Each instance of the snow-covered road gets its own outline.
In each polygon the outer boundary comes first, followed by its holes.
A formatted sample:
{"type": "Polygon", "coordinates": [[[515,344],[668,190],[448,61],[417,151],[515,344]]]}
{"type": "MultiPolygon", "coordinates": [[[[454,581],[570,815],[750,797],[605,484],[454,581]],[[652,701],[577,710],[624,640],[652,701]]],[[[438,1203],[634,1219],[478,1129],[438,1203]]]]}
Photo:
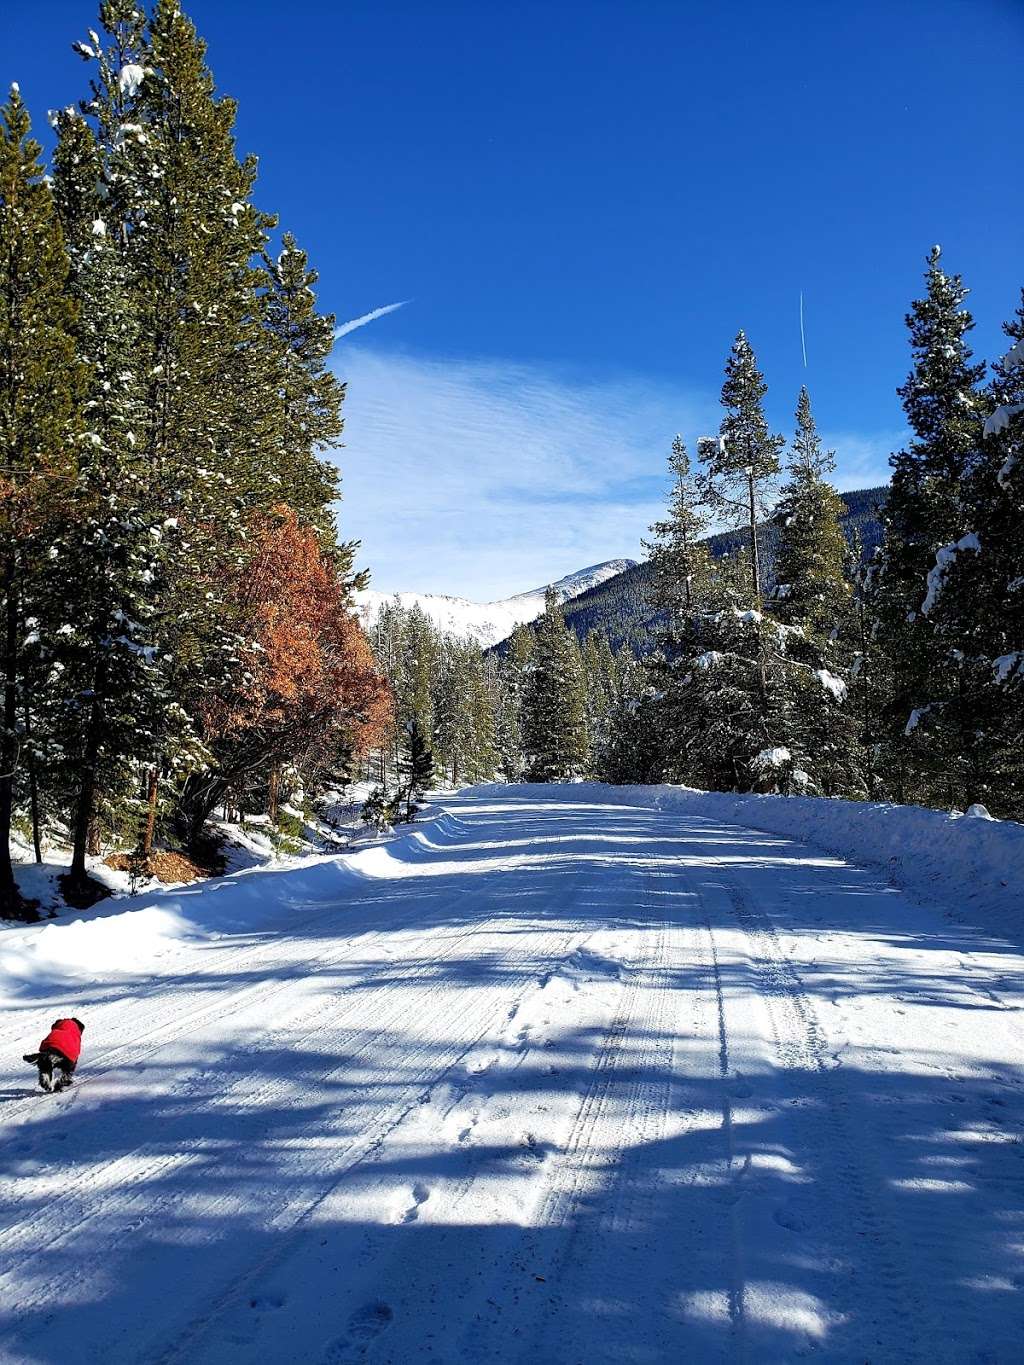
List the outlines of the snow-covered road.
{"type": "Polygon", "coordinates": [[[447,801],[438,819],[389,843],[291,872],[249,874],[191,893],[195,921],[244,895],[264,908],[254,927],[172,941],[145,968],[20,995],[0,1015],[6,1044],[0,1096],[0,1360],[7,1362],[522,1362],[885,1361],[1015,1362],[1024,1358],[1024,990],[1020,947],[962,928],[847,863],[784,839],[588,788],[474,790],[447,801]],[[59,1098],[34,1094],[18,1055],[35,1044],[55,1013],[75,1013],[88,1022],[79,1085],[59,1098]]]}

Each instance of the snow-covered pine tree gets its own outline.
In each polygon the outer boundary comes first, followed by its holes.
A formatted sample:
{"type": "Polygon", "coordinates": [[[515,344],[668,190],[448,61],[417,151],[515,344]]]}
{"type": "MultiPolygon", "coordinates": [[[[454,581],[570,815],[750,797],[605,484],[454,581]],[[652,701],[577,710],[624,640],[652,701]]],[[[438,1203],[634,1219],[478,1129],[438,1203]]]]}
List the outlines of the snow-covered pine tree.
{"type": "Polygon", "coordinates": [[[454,784],[493,778],[497,762],[494,735],[494,718],[482,655],[475,642],[439,634],[440,660],[433,687],[434,749],[439,760],[454,784]]]}
{"type": "Polygon", "coordinates": [[[749,529],[752,606],[760,608],[763,598],[763,578],[758,527],[767,514],[776,477],[780,469],[780,453],[786,442],[782,436],[771,433],[762,406],[767,387],[745,332],[739,331],[728,358],[720,401],[725,410],[718,439],[702,441],[700,451],[704,466],[699,482],[706,505],[749,529]]]}
{"type": "Polygon", "coordinates": [[[74,303],[67,290],[69,267],[60,225],[40,160],[40,145],[31,137],[29,117],[16,84],[0,112],[0,612],[0,685],[4,702],[0,721],[0,917],[18,917],[32,913],[16,887],[10,855],[11,822],[17,781],[26,773],[29,755],[24,720],[39,699],[26,691],[26,644],[39,631],[35,613],[43,576],[53,571],[46,551],[57,507],[68,510],[67,489],[74,477],[74,438],[83,378],[73,345],[74,303]]]}
{"type": "Polygon", "coordinates": [[[805,386],[799,396],[788,478],[775,511],[778,538],[771,615],[789,628],[780,642],[785,648],[779,659],[782,685],[789,687],[791,731],[786,743],[805,754],[805,768],[815,788],[827,795],[855,795],[863,790],[858,751],[856,719],[848,704],[848,676],[853,625],[851,588],[845,572],[849,554],[840,519],[846,508],[828,478],[835,468],[834,452],[823,450],[805,386]]]}
{"type": "Polygon", "coordinates": [[[705,593],[709,569],[709,553],[703,538],[707,535],[708,517],[682,437],[677,434],[673,441],[668,463],[673,481],[669,497],[666,517],[651,525],[652,540],[643,542],[652,571],[652,599],[659,612],[664,614],[666,630],[671,634],[696,608],[705,593]]]}
{"type": "Polygon", "coordinates": [[[619,682],[618,669],[606,634],[602,631],[590,631],[587,636],[581,652],[586,704],[586,722],[589,739],[589,754],[590,772],[596,777],[605,767],[604,757],[611,740],[611,718],[618,699],[619,682]]]}
{"type": "Polygon", "coordinates": [[[973,541],[960,542],[971,531],[964,491],[979,457],[986,400],[980,390],[985,366],[973,363],[966,336],[975,324],[964,304],[968,292],[959,275],[948,275],[942,268],[940,247],[929,252],[924,297],[914,301],[908,318],[914,367],[899,392],[915,439],[891,458],[893,475],[884,516],[885,537],[872,566],[870,579],[872,631],[880,656],[875,671],[876,682],[885,683],[889,695],[877,725],[877,739],[895,799],[947,800],[951,794],[942,754],[928,746],[926,720],[936,696],[937,673],[958,668],[958,660],[948,655],[927,622],[927,579],[941,547],[952,547],[950,554],[974,553],[973,541]]]}
{"type": "Polygon", "coordinates": [[[693,656],[688,647],[696,643],[695,619],[706,607],[711,578],[711,561],[704,539],[708,521],[704,495],[692,471],[683,439],[676,435],[668,462],[672,480],[666,517],[651,525],[652,540],[644,542],[653,571],[650,597],[662,623],[656,650],[646,663],[649,674],[650,695],[641,709],[636,688],[621,718],[634,733],[643,718],[651,721],[652,735],[643,749],[649,767],[652,752],[660,752],[662,770],[679,774],[683,766],[678,691],[680,680],[689,676],[693,656]]]}
{"type": "Polygon", "coordinates": [[[158,762],[189,758],[186,769],[202,761],[202,752],[178,694],[168,639],[179,618],[167,611],[167,597],[179,575],[177,517],[167,515],[166,490],[147,442],[150,353],[143,323],[146,286],[131,261],[131,247],[151,204],[152,140],[138,121],[144,37],[142,12],[114,0],[100,10],[109,42],[82,44],[82,55],[96,64],[91,100],[82,106],[88,121],[71,109],[59,115],[53,186],[72,261],[72,290],[78,304],[78,344],[90,374],[84,439],[78,464],[77,523],[66,522],[52,552],[81,595],[70,621],[60,592],[50,614],[53,631],[49,650],[60,681],[52,701],[54,774],[73,792],[73,858],[65,893],[82,903],[97,891],[86,875],[86,856],[100,811],[110,825],[126,815],[136,823],[141,844],[148,844],[150,824],[143,800],[158,762]]]}
{"type": "Polygon", "coordinates": [[[509,640],[507,649],[498,666],[497,704],[495,708],[495,739],[499,768],[506,781],[513,782],[521,780],[524,770],[523,710],[529,675],[533,667],[535,652],[535,635],[528,625],[522,624],[516,626],[509,640]]]}
{"type": "Polygon", "coordinates": [[[581,775],[586,769],[588,754],[584,684],[576,637],[567,630],[557,595],[550,587],[545,596],[545,610],[536,625],[536,651],[532,668],[528,676],[523,711],[524,748],[528,780],[543,782],[568,780],[581,775]]]}
{"type": "Polygon", "coordinates": [[[434,724],[435,720],[434,701],[435,682],[441,665],[442,645],[440,635],[422,608],[414,604],[405,615],[402,634],[403,657],[400,670],[396,695],[397,712],[401,726],[414,719],[419,723],[428,744],[433,745],[434,724]]]}
{"type": "Polygon", "coordinates": [[[315,287],[319,278],[289,232],[284,234],[280,253],[274,260],[264,252],[264,267],[268,284],[263,296],[265,332],[277,349],[279,418],[280,422],[277,485],[286,491],[287,501],[299,515],[318,524],[333,538],[334,527],[329,508],[339,497],[337,466],[318,457],[319,452],[338,443],[344,426],[341,414],[345,387],[326,365],[334,343],[335,317],[317,312],[315,287]]]}
{"type": "Polygon", "coordinates": [[[968,531],[955,542],[939,548],[927,577],[920,611],[934,635],[929,651],[937,666],[932,672],[929,708],[920,718],[918,732],[950,785],[946,799],[963,807],[979,801],[999,815],[1019,819],[1024,812],[1024,542],[1021,531],[1024,502],[1024,295],[1020,309],[1004,329],[1012,343],[1008,354],[996,363],[988,397],[993,408],[985,423],[980,459],[971,467],[962,495],[968,531]]]}
{"type": "Polygon", "coordinates": [[[594,774],[603,780],[618,784],[646,783],[662,780],[664,775],[663,738],[664,713],[660,708],[660,698],[652,685],[650,672],[645,662],[638,659],[624,646],[615,657],[616,667],[615,697],[608,720],[608,737],[604,748],[597,756],[594,774]]]}
{"type": "Polygon", "coordinates": [[[412,719],[405,732],[405,742],[401,775],[403,780],[405,803],[406,807],[405,818],[411,820],[416,811],[419,801],[435,780],[434,756],[417,721],[412,719]]]}
{"type": "Polygon", "coordinates": [[[779,620],[808,627],[815,637],[827,637],[847,611],[851,592],[844,573],[848,552],[840,520],[846,509],[841,498],[828,479],[835,469],[835,452],[823,450],[811,408],[808,390],[803,386],[799,395],[788,477],[773,515],[779,531],[772,610],[779,620]]]}

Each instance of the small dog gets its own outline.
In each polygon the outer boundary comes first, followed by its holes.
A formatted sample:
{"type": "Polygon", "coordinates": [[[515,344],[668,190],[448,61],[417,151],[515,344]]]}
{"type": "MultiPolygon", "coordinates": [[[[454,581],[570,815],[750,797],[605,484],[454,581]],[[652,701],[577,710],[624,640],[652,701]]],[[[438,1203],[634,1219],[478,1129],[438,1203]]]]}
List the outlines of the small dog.
{"type": "Polygon", "coordinates": [[[81,1038],[85,1025],[76,1018],[62,1018],[54,1021],[50,1032],[41,1042],[37,1053],[22,1055],[25,1061],[38,1067],[40,1087],[47,1092],[58,1092],[71,1085],[74,1073],[81,1050],[81,1038]]]}

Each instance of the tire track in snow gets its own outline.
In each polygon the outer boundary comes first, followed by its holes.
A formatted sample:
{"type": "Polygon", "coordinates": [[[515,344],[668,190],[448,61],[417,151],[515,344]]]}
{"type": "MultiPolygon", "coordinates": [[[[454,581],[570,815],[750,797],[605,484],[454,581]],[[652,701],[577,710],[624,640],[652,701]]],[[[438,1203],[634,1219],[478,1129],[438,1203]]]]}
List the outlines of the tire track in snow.
{"type": "Polygon", "coordinates": [[[655,914],[649,894],[633,913],[651,919],[654,930],[640,934],[639,955],[623,965],[619,998],[592,1058],[587,1082],[564,1143],[538,1173],[539,1185],[521,1247],[493,1268],[462,1314],[474,1316],[459,1345],[469,1359],[492,1360],[507,1358],[507,1340],[522,1341],[513,1358],[534,1362],[552,1360],[547,1344],[557,1332],[554,1321],[562,1309],[567,1272],[575,1264],[595,1265],[606,1237],[637,1224],[636,1206],[643,1194],[654,1197],[632,1155],[660,1139],[670,1110],[673,1037],[669,1022],[673,996],[662,979],[667,966],[670,926],[665,916],[655,914]],[[508,1284],[516,1282],[527,1265],[534,1283],[545,1285],[543,1303],[507,1295],[508,1284]],[[578,1213],[602,1195],[599,1216],[584,1223],[578,1213]],[[507,1298],[499,1313],[495,1294],[507,1298]]]}
{"type": "Polygon", "coordinates": [[[719,866],[716,870],[736,921],[749,943],[750,963],[760,987],[759,997],[768,1017],[771,1046],[783,1074],[804,1078],[787,1121],[801,1132],[794,1158],[807,1163],[815,1177],[814,1237],[824,1228],[835,1259],[858,1265],[859,1279],[869,1281],[852,1297],[846,1277],[835,1277],[833,1300],[843,1303],[849,1326],[839,1329],[833,1349],[840,1349],[839,1336],[847,1336],[841,1347],[853,1355],[900,1342],[900,1361],[934,1361],[935,1343],[943,1338],[947,1325],[935,1315],[932,1286],[916,1284],[907,1271],[917,1260],[915,1243],[884,1209],[886,1179],[873,1162],[862,1124],[854,1129],[839,1064],[832,1061],[826,1036],[799,972],[781,947],[777,930],[766,914],[753,908],[743,888],[719,866]],[[803,1092],[808,1087],[816,1103],[806,1104],[803,1092]],[[847,1333],[854,1333],[858,1339],[849,1343],[847,1333]],[[858,1240],[850,1244],[850,1229],[858,1240]]]}
{"type": "MultiPolygon", "coordinates": [[[[233,1014],[248,998],[271,1001],[294,990],[294,975],[285,976],[276,990],[260,980],[224,993],[216,992],[213,1002],[182,1011],[173,986],[167,988],[166,1017],[142,1030],[131,1017],[122,1030],[129,1040],[90,1055],[87,1074],[76,1080],[75,1086],[60,1105],[66,1109],[75,1103],[77,1095],[96,1081],[110,1075],[130,1060],[133,1065],[153,1057],[169,1043],[191,1035],[205,1023],[229,1012],[233,1014]],[[150,1047],[140,1047],[154,1040],[150,1047]]],[[[359,902],[358,890],[351,900],[341,899],[298,920],[289,917],[287,928],[261,931],[267,936],[260,942],[215,957],[210,972],[201,968],[193,973],[193,978],[222,977],[244,970],[248,973],[284,966],[297,971],[300,959],[289,957],[289,952],[304,945],[303,931],[316,924],[345,916],[350,904],[359,902]]],[[[410,906],[404,914],[346,939],[345,950],[317,963],[320,968],[333,969],[356,957],[362,946],[415,924],[422,916],[422,907],[410,896],[410,906]]],[[[5,1108],[0,1122],[0,1131],[26,1114],[38,1112],[39,1095],[31,1094],[5,1108]]],[[[418,942],[428,942],[433,936],[429,930],[421,935],[418,942]]],[[[101,1006],[92,1017],[100,1016],[110,1006],[101,1006]]],[[[202,944],[201,951],[214,951],[211,944],[202,944]]],[[[287,871],[273,875],[289,876],[287,871]]]]}
{"type": "MultiPolygon", "coordinates": [[[[733,1192],[738,1196],[743,1177],[750,1169],[749,1153],[737,1171],[736,1164],[737,1158],[733,1119],[732,1098],[728,1089],[731,1079],[730,1053],[724,988],[718,950],[709,916],[705,915],[703,927],[706,934],[708,959],[715,996],[718,1051],[717,1059],[726,1172],[733,1192]]],[[[729,1204],[729,1280],[727,1292],[727,1305],[733,1354],[738,1361],[747,1360],[747,1345],[744,1260],[737,1199],[733,1197],[729,1204]]]]}
{"type": "MultiPolygon", "coordinates": [[[[235,1154],[234,1148],[209,1150],[202,1135],[194,1140],[188,1151],[162,1152],[140,1170],[136,1164],[140,1154],[156,1143],[143,1143],[131,1152],[84,1174],[77,1182],[64,1180],[61,1201],[48,1207],[46,1222],[59,1218],[64,1227],[41,1229],[37,1211],[29,1212],[32,1241],[45,1240],[37,1252],[21,1260],[16,1272],[23,1275],[37,1259],[48,1256],[68,1239],[82,1235],[93,1222],[112,1211],[118,1222],[138,1209],[149,1223],[171,1214],[181,1197],[181,1188],[170,1188],[154,1197],[149,1185],[170,1176],[179,1177],[192,1165],[206,1173],[235,1154]],[[108,1188],[83,1218],[75,1201],[87,1198],[100,1179],[108,1188]],[[126,1197],[123,1190],[131,1185],[140,1186],[138,1193],[126,1197]]],[[[371,1109],[366,1121],[371,1134],[358,1134],[342,1153],[343,1175],[375,1149],[400,1122],[423,1101],[424,1087],[438,1083],[494,1024],[489,1014],[482,1027],[475,1027],[470,1016],[454,1034],[463,1048],[455,1050],[431,1071],[428,1065],[417,1075],[417,1068],[430,1058],[433,1042],[402,1054],[402,1069],[413,1073],[398,1101],[391,1093],[390,1081],[365,1094],[358,1107],[371,1109]]],[[[375,1042],[387,1037],[396,1023],[421,1012],[429,1016],[446,993],[442,984],[432,984],[412,999],[396,990],[393,1007],[379,1018],[372,1032],[356,1026],[331,1043],[334,1048],[369,1050],[375,1042]]],[[[255,1090],[243,1073],[214,1101],[213,1108],[231,1108],[239,1099],[251,1110],[272,1102],[275,1094],[290,1100],[293,1088],[289,1077],[280,1077],[255,1090]]],[[[446,950],[411,970],[417,978],[428,977],[465,942],[487,933],[488,924],[476,924],[448,943],[446,950]]],[[[326,1034],[364,1007],[362,999],[348,1000],[318,1031],[326,1034]]],[[[509,974],[512,987],[529,986],[535,978],[533,964],[534,948],[526,966],[509,974]]],[[[25,1221],[24,1216],[0,1233],[0,1250],[10,1245],[25,1221]]],[[[138,1230],[130,1221],[119,1236],[104,1238],[107,1249],[114,1249],[138,1230]]],[[[344,1076],[353,1064],[347,1059],[321,1076],[321,1084],[344,1076]]],[[[55,1286],[49,1277],[39,1301],[51,1301],[55,1286]]],[[[571,930],[549,946],[555,952],[575,935],[571,930]]],[[[36,1300],[26,1295],[19,1299],[23,1307],[32,1307],[36,1300]]],[[[322,1006],[317,1004],[314,1019],[322,1019],[322,1006]]],[[[514,963],[515,955],[510,952],[502,962],[514,963]]],[[[276,1030],[268,1029],[265,1036],[272,1038],[276,1030]]],[[[7,1277],[0,1275],[0,1292],[7,1277]]],[[[331,1156],[331,1169],[335,1169],[335,1155],[331,1156]]]]}
{"type": "MultiPolygon", "coordinates": [[[[208,1306],[157,1353],[148,1358],[156,1365],[176,1360],[196,1358],[209,1344],[209,1333],[244,1300],[246,1288],[270,1274],[293,1253],[308,1224],[325,1208],[356,1169],[374,1158],[407,1121],[472,1053],[501,1024],[496,1015],[508,1018],[509,1006],[507,994],[491,1004],[483,1020],[462,1012],[453,1030],[456,1042],[441,1064],[425,1069],[407,1088],[407,1093],[399,1103],[392,1100],[376,1119],[363,1124],[359,1135],[338,1161],[336,1156],[324,1171],[327,1181],[313,1198],[273,1222],[273,1232],[286,1234],[261,1257],[241,1268],[208,1306]]],[[[506,975],[506,983],[515,989],[513,1011],[536,986],[538,947],[544,960],[561,960],[573,940],[591,931],[580,922],[567,926],[547,940],[534,939],[529,953],[508,953],[505,962],[522,961],[522,968],[506,975]]],[[[414,1072],[422,1055],[429,1055],[430,1049],[403,1050],[402,1066],[414,1072]]],[[[408,1000],[402,1002],[401,1010],[419,1018],[422,1012],[410,1007],[408,1000]]],[[[426,1202],[425,1198],[415,1200],[419,1207],[426,1202]]]]}

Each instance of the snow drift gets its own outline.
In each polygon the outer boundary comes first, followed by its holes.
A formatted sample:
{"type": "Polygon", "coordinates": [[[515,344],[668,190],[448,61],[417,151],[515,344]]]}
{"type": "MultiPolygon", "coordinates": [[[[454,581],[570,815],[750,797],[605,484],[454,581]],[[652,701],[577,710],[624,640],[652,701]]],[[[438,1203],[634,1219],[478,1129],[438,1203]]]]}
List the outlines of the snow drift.
{"type": "Polygon", "coordinates": [[[1024,824],[992,819],[980,806],[965,815],[912,806],[808,797],[706,792],[681,786],[662,785],[649,787],[602,787],[605,796],[629,804],[653,805],[660,809],[676,809],[806,842],[855,863],[885,869],[891,882],[916,898],[941,903],[961,919],[974,919],[990,930],[1024,929],[1024,824]]]}

